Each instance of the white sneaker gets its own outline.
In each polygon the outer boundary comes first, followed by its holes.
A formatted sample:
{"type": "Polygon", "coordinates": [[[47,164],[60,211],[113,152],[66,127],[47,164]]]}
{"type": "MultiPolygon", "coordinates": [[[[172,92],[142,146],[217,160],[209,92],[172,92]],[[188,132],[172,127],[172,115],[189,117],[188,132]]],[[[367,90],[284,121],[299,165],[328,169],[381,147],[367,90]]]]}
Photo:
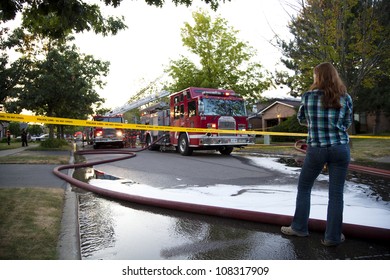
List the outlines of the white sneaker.
{"type": "Polygon", "coordinates": [[[286,227],[284,226],[281,227],[281,232],[286,235],[293,236],[304,237],[306,237],[310,234],[306,234],[300,233],[292,229],[291,226],[286,227]]]}

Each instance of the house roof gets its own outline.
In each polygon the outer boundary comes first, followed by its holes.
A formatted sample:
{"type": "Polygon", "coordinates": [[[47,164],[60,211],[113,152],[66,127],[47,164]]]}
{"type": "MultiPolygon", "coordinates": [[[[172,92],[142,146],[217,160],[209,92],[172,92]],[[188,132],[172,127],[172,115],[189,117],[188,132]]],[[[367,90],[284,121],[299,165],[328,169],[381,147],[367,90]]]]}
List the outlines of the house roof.
{"type": "Polygon", "coordinates": [[[295,107],[299,107],[301,100],[299,99],[290,99],[276,98],[272,98],[274,99],[270,99],[265,102],[257,103],[257,105],[258,111],[262,111],[264,108],[268,107],[276,102],[278,102],[281,104],[286,104],[291,105],[295,107]]]}
{"type": "Polygon", "coordinates": [[[268,110],[269,109],[277,104],[279,104],[292,108],[294,108],[294,106],[290,104],[284,103],[279,101],[275,101],[275,102],[261,110],[262,111],[259,111],[255,114],[261,114],[268,110]]]}
{"type": "Polygon", "coordinates": [[[288,99],[273,99],[269,102],[262,104],[260,104],[259,109],[256,113],[250,116],[249,118],[255,118],[260,116],[269,109],[277,104],[278,104],[292,108],[298,108],[300,104],[300,101],[296,100],[288,99]]]}

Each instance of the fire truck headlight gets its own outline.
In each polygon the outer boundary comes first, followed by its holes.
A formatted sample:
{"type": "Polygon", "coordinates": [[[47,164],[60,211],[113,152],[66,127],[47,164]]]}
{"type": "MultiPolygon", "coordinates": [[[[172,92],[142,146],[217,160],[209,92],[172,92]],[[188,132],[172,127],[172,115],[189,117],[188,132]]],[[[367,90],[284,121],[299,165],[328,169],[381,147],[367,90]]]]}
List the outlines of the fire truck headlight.
{"type": "Polygon", "coordinates": [[[246,127],[245,124],[239,124],[238,126],[238,130],[242,131],[246,131],[246,127]]]}
{"type": "Polygon", "coordinates": [[[214,123],[208,123],[207,126],[207,128],[210,128],[215,129],[216,128],[216,124],[214,123]]]}
{"type": "Polygon", "coordinates": [[[123,133],[121,130],[117,130],[116,133],[117,136],[120,137],[124,134],[123,133]]]}

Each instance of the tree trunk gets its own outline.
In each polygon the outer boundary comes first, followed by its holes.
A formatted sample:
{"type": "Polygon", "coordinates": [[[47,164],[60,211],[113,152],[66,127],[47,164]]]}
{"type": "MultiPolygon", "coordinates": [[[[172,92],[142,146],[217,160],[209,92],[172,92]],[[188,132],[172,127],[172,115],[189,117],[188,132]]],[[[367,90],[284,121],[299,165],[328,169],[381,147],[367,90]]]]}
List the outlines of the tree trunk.
{"type": "Polygon", "coordinates": [[[381,110],[377,110],[375,113],[375,123],[373,129],[373,134],[376,135],[378,134],[380,125],[381,110]]]}

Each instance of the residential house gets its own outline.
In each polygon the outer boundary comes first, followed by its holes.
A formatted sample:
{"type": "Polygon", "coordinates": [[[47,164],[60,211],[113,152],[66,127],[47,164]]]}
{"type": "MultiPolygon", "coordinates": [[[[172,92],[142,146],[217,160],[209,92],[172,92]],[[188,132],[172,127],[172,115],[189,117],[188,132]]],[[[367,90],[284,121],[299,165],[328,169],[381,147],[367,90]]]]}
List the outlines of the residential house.
{"type": "MultiPolygon", "coordinates": [[[[266,131],[270,128],[279,124],[287,118],[296,114],[300,105],[300,98],[296,99],[270,99],[265,102],[261,102],[256,105],[255,113],[249,116],[249,123],[254,130],[266,131]]],[[[356,133],[367,133],[371,134],[377,132],[377,133],[390,132],[390,114],[382,111],[379,115],[373,114],[355,112],[354,116],[354,120],[357,121],[356,133]]]]}
{"type": "Polygon", "coordinates": [[[354,115],[354,119],[356,122],[356,132],[359,133],[377,133],[390,132],[390,114],[383,111],[382,111],[377,114],[367,113],[355,113],[354,115]]]}
{"type": "Polygon", "coordinates": [[[252,129],[257,130],[265,131],[272,127],[277,125],[288,118],[296,114],[300,104],[300,99],[271,99],[264,102],[258,103],[256,106],[256,110],[257,112],[248,117],[248,122],[252,129]]]}

